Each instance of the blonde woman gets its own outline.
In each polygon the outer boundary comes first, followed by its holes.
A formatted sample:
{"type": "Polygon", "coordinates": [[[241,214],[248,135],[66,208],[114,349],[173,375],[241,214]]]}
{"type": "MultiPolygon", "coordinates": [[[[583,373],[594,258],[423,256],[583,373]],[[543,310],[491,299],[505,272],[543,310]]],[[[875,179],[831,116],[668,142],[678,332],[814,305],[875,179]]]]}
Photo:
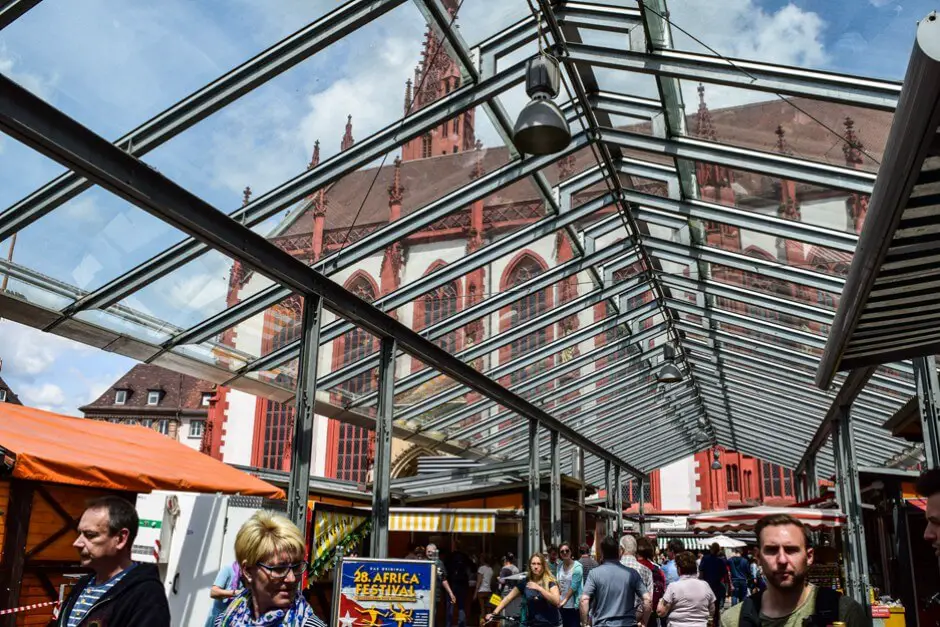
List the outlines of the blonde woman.
{"type": "Polygon", "coordinates": [[[266,511],[259,511],[243,525],[236,536],[235,547],[236,560],[240,567],[245,589],[233,598],[223,614],[217,618],[215,627],[325,627],[324,623],[317,617],[300,592],[299,585],[307,566],[304,541],[298,528],[286,517],[266,511]]]}
{"type": "Polygon", "coordinates": [[[486,619],[488,623],[507,606],[520,596],[524,597],[523,616],[522,624],[527,627],[560,627],[562,623],[561,615],[558,607],[560,600],[560,594],[558,586],[548,567],[547,559],[541,554],[535,554],[530,559],[526,580],[522,581],[507,594],[495,609],[494,613],[487,615],[486,619]]]}

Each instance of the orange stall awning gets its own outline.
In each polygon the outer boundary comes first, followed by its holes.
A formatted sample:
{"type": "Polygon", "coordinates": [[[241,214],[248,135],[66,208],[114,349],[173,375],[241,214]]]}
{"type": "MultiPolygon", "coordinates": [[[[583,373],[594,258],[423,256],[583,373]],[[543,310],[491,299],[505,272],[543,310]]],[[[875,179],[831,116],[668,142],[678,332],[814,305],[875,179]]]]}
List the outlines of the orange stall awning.
{"type": "Polygon", "coordinates": [[[284,498],[282,490],[255,477],[238,470],[145,427],[110,423],[65,416],[29,407],[0,403],[0,446],[16,456],[12,477],[29,480],[143,493],[155,490],[172,490],[189,492],[238,494],[274,498],[284,498]]]}

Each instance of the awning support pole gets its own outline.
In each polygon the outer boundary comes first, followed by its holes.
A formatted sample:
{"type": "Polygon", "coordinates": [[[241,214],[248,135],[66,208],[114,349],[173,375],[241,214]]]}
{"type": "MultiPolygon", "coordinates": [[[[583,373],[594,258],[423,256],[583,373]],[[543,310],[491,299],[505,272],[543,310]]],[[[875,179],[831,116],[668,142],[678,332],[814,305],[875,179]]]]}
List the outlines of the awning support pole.
{"type": "Polygon", "coordinates": [[[322,298],[315,294],[307,294],[304,299],[301,334],[301,346],[298,364],[298,372],[291,449],[291,462],[287,493],[288,503],[288,517],[297,525],[306,539],[307,525],[307,504],[309,495],[310,469],[313,448],[314,426],[314,406],[315,402],[320,329],[322,317],[322,298]]]}
{"type": "Polygon", "coordinates": [[[866,615],[870,612],[867,554],[865,540],[865,532],[862,519],[861,494],[849,406],[842,406],[833,425],[833,446],[836,465],[837,488],[840,504],[847,518],[847,523],[843,530],[846,570],[846,593],[864,606],[866,615]]]}
{"type": "Polygon", "coordinates": [[[550,436],[551,475],[550,479],[551,485],[550,484],[551,540],[552,544],[556,547],[560,545],[562,541],[561,480],[559,445],[559,434],[555,431],[551,431],[550,436]]]}
{"type": "Polygon", "coordinates": [[[639,517],[638,530],[640,535],[642,536],[646,534],[645,507],[645,489],[648,484],[645,476],[637,479],[639,486],[639,517]]]}
{"type": "Polygon", "coordinates": [[[376,448],[373,472],[373,525],[371,533],[371,558],[388,558],[388,544],[390,496],[390,481],[392,446],[392,434],[394,411],[395,364],[396,342],[393,338],[385,337],[381,339],[379,369],[379,390],[376,425],[376,448]]]}
{"type": "Polygon", "coordinates": [[[821,496],[822,491],[820,487],[816,461],[816,453],[807,458],[805,466],[806,488],[807,492],[806,499],[812,499],[821,496]]]}
{"type": "MultiPolygon", "coordinates": [[[[11,479],[8,502],[4,512],[6,523],[3,545],[3,559],[0,563],[0,608],[16,608],[19,604],[26,559],[27,539],[34,493],[34,483],[17,479],[11,479]]],[[[17,614],[9,614],[0,618],[1,627],[15,627],[17,614]]]]}
{"type": "Polygon", "coordinates": [[[529,420],[529,427],[529,483],[527,519],[528,525],[528,558],[541,551],[540,514],[540,465],[539,442],[539,423],[535,420],[529,420]]]}
{"type": "Polygon", "coordinates": [[[623,532],[623,503],[622,499],[623,493],[623,487],[621,481],[621,468],[615,465],[614,472],[614,481],[615,487],[614,502],[616,513],[616,530],[614,536],[618,541],[623,532]]]}
{"type": "Polygon", "coordinates": [[[575,534],[576,542],[578,546],[585,542],[586,534],[585,490],[584,485],[585,472],[584,467],[584,451],[580,446],[576,446],[574,450],[573,460],[575,468],[573,474],[580,482],[578,493],[578,510],[575,522],[575,534]]]}
{"type": "Polygon", "coordinates": [[[926,462],[928,469],[940,468],[940,383],[938,379],[935,355],[930,355],[914,359],[913,363],[924,443],[926,462]]]}
{"type": "MultiPolygon", "coordinates": [[[[605,461],[605,472],[604,476],[605,480],[605,508],[609,509],[613,509],[613,491],[611,469],[611,464],[609,461],[605,461]]],[[[614,525],[611,521],[607,520],[605,523],[605,527],[607,531],[607,535],[614,535],[614,531],[610,528],[614,525]]],[[[600,544],[598,541],[597,545],[599,548],[600,544]]]]}

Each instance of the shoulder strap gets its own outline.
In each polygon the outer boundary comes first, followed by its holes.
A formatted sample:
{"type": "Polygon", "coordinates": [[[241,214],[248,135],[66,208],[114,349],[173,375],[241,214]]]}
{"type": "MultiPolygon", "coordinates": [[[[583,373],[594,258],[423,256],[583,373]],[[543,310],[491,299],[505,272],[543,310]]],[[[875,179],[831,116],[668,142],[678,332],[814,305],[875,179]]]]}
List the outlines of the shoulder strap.
{"type": "Polygon", "coordinates": [[[760,613],[762,592],[747,597],[743,600],[738,625],[740,627],[760,627],[760,613]]]}
{"type": "Polygon", "coordinates": [[[814,610],[812,617],[813,624],[824,627],[830,625],[839,620],[839,607],[841,596],[839,592],[831,588],[821,587],[817,589],[814,610]]]}

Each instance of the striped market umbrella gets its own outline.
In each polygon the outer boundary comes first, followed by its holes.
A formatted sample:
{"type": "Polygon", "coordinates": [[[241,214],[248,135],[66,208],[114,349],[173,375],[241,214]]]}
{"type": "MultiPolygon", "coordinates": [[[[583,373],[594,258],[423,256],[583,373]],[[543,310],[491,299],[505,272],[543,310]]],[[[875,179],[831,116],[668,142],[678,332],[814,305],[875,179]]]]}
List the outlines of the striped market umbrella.
{"type": "Polygon", "coordinates": [[[753,507],[700,513],[688,516],[688,524],[690,528],[696,531],[721,532],[726,531],[741,531],[752,530],[760,518],[770,515],[779,514],[786,514],[794,517],[811,529],[821,529],[839,527],[845,524],[847,518],[839,509],[821,509],[790,507],[757,506],[753,507]]]}

